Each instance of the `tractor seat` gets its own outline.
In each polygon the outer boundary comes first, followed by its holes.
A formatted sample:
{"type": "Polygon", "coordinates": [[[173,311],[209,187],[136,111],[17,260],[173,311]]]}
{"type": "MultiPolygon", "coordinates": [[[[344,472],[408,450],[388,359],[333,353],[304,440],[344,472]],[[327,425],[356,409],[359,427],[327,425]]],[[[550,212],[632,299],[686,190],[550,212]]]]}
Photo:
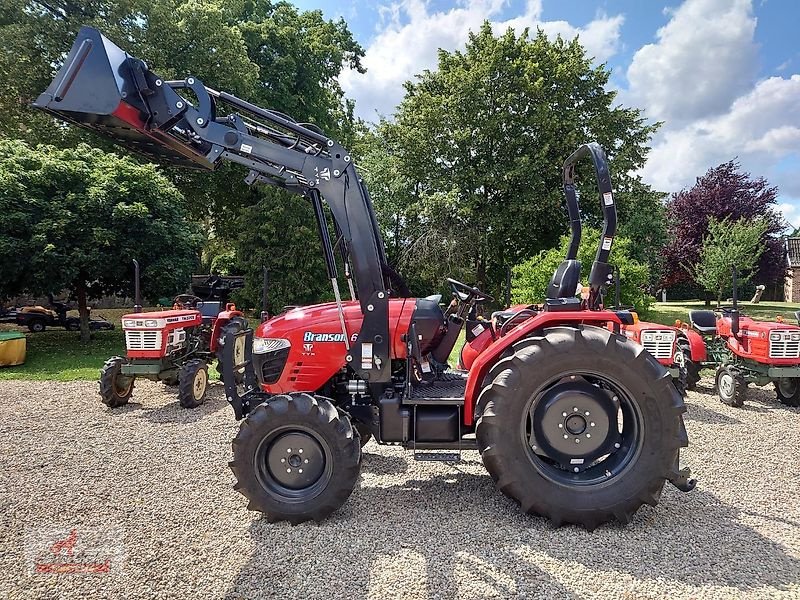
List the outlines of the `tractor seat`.
{"type": "Polygon", "coordinates": [[[579,261],[574,259],[568,259],[561,262],[553,276],[547,290],[547,299],[575,298],[577,294],[577,289],[580,277],[581,265],[579,261]]]}
{"type": "Polygon", "coordinates": [[[714,335],[717,333],[716,316],[713,311],[705,310],[691,310],[689,313],[689,319],[692,326],[695,330],[704,335],[714,335]]]}

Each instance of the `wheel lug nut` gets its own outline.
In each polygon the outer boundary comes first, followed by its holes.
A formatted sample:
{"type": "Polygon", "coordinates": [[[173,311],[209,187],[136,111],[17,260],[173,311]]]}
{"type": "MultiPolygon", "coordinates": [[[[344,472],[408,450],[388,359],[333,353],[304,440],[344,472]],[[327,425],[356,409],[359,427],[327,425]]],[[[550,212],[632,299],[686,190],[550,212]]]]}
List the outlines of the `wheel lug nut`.
{"type": "Polygon", "coordinates": [[[580,469],[578,467],[574,467],[573,471],[576,473],[578,473],[580,469]]]}
{"type": "Polygon", "coordinates": [[[563,424],[559,423],[558,426],[559,428],[563,428],[563,424]]]}
{"type": "Polygon", "coordinates": [[[578,408],[577,407],[573,407],[573,412],[577,412],[576,413],[578,412],[578,408]]]}
{"type": "Polygon", "coordinates": [[[568,439],[569,436],[566,434],[563,435],[564,439],[568,439]]]}
{"type": "Polygon", "coordinates": [[[291,468],[287,468],[287,473],[291,473],[291,468]]]}
{"type": "Polygon", "coordinates": [[[286,461],[285,457],[284,459],[283,457],[281,460],[282,463],[285,463],[286,461]]]}
{"type": "Polygon", "coordinates": [[[590,412],[589,411],[585,411],[585,416],[589,416],[590,414],[590,412]]]}
{"type": "Polygon", "coordinates": [[[298,452],[301,454],[303,453],[303,449],[301,447],[298,452]]]}
{"type": "Polygon", "coordinates": [[[575,443],[578,444],[580,443],[580,439],[579,438],[575,438],[575,443]]]}
{"type": "Polygon", "coordinates": [[[302,473],[303,471],[303,470],[301,467],[299,470],[299,473],[302,473]]]}
{"type": "Polygon", "coordinates": [[[292,449],[291,448],[287,448],[286,452],[289,453],[293,452],[292,451],[292,449]]]}
{"type": "Polygon", "coordinates": [[[591,434],[589,433],[587,433],[586,436],[586,438],[591,438],[591,434]]]}
{"type": "Polygon", "coordinates": [[[306,463],[306,465],[309,461],[309,459],[304,459],[304,463],[306,463]]]}
{"type": "Polygon", "coordinates": [[[595,423],[593,422],[591,422],[590,425],[591,427],[595,427],[595,423]]]}
{"type": "Polygon", "coordinates": [[[562,412],[562,416],[565,417],[567,417],[567,413],[566,412],[562,412]]]}
{"type": "Polygon", "coordinates": [[[614,447],[618,449],[619,447],[620,449],[620,445],[619,443],[615,443],[614,446],[614,447]]]}

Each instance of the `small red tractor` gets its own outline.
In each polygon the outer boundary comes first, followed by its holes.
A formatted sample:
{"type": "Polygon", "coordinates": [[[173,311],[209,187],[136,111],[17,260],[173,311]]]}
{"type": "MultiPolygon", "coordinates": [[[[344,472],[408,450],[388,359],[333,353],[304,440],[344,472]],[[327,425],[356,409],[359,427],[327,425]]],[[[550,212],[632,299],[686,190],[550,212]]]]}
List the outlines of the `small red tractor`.
{"type": "Polygon", "coordinates": [[[800,326],[779,321],[772,322],[758,321],[744,315],[738,309],[737,271],[733,268],[732,306],[723,308],[719,315],[709,310],[693,310],[689,312],[689,326],[682,329],[679,342],[686,354],[686,361],[690,385],[694,385],[699,379],[699,372],[703,367],[715,368],[715,391],[722,402],[735,407],[741,407],[745,401],[749,382],[761,386],[773,383],[779,401],[787,406],[800,407],[800,326]]]}
{"type": "Polygon", "coordinates": [[[183,408],[196,408],[204,402],[208,384],[208,366],[217,356],[222,328],[235,318],[242,318],[242,313],[226,301],[231,291],[243,285],[242,277],[202,276],[202,281],[192,284],[192,294],[181,294],[175,298],[173,309],[154,312],[141,312],[138,262],[134,261],[135,299],[134,313],[123,315],[122,322],[127,351],[125,357],[116,356],[108,359],[100,371],[99,389],[102,402],[112,409],[127,404],[133,392],[135,379],[139,377],[178,386],[178,401],[183,408]]]}
{"type": "Polygon", "coordinates": [[[276,186],[310,201],[335,302],[296,307],[261,322],[254,332],[242,319],[231,319],[220,338],[225,394],[241,424],[232,444],[235,486],[268,521],[321,521],[344,503],[358,483],[362,443],[367,438],[412,450],[417,460],[458,461],[462,450],[477,450],[499,490],[519,503],[523,511],[548,517],[554,524],[575,523],[590,529],[614,519],[627,523],[642,504],[657,505],[665,480],[688,492],[694,485],[687,469],[679,469],[679,449],[689,443],[682,416],[686,409],[667,372],[644,348],[618,333],[629,312],[600,309],[601,294],[612,277],[608,260],[616,230],[616,209],[605,151],[595,143],[583,145],[564,162],[564,194],[575,197],[576,165],[584,157],[593,163],[604,220],[602,239],[592,266],[587,300],[574,297],[581,267],[577,259],[564,260],[554,274],[546,300],[526,320],[482,350],[466,373],[435,368],[455,345],[472,305],[487,294],[451,279],[459,307],[445,316],[437,297],[409,298],[400,276],[389,267],[371,199],[348,150],[317,128],[203,85],[197,78],[166,82],[92,28],[83,27],[55,80],[33,105],[59,117],[109,135],[153,158],[212,169],[227,159],[250,169],[245,181],[276,186]],[[353,293],[348,301],[340,297],[336,249],[353,293]],[[237,383],[237,369],[244,369],[243,382],[237,383]]]}

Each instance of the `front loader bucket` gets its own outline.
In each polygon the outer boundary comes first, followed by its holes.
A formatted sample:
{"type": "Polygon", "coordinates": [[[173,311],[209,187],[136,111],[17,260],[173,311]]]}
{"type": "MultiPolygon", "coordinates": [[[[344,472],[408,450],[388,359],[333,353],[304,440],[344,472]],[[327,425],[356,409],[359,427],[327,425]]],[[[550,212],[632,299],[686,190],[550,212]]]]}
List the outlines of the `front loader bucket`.
{"type": "Polygon", "coordinates": [[[120,144],[154,159],[184,166],[214,168],[204,155],[208,149],[193,147],[168,132],[175,125],[180,123],[186,102],[165,82],[148,70],[144,62],[129,55],[95,29],[84,25],[80,31],[64,64],[45,92],[38,97],[33,106],[60,118],[110,137],[120,144]]]}

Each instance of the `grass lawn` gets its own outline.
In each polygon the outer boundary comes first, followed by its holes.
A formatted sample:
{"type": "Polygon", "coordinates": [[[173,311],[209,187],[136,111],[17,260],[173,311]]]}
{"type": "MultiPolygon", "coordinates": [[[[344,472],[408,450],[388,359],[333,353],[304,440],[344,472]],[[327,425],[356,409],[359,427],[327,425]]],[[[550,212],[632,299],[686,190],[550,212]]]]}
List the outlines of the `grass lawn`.
{"type": "MultiPolygon", "coordinates": [[[[36,334],[27,333],[27,358],[25,365],[0,368],[0,380],[16,379],[69,381],[76,380],[97,380],[102,364],[108,357],[125,354],[124,341],[120,319],[132,309],[102,309],[94,312],[115,324],[116,330],[94,332],[92,341],[85,345],[80,342],[78,333],[65,331],[59,328],[49,328],[44,332],[36,334]]],[[[676,319],[687,321],[689,309],[705,309],[703,301],[657,303],[642,319],[672,325],[676,319]]],[[[743,301],[740,305],[743,313],[760,320],[772,320],[780,314],[788,323],[795,323],[794,312],[800,309],[800,303],[765,302],[755,305],[743,301]]],[[[450,365],[455,367],[464,341],[463,330],[449,358],[450,365]]],[[[210,380],[219,379],[216,370],[212,367],[209,371],[210,380]]],[[[146,308],[145,310],[157,310],[157,308],[146,308]]]]}
{"type": "MultiPolygon", "coordinates": [[[[676,319],[687,322],[689,310],[707,310],[716,308],[714,303],[707,308],[702,300],[684,301],[660,303],[656,303],[653,308],[645,314],[641,314],[642,318],[650,321],[669,325],[673,325],[676,319]]],[[[739,308],[742,313],[756,320],[773,320],[778,316],[782,316],[788,323],[797,324],[794,313],[800,309],[800,304],[796,303],[776,302],[762,302],[758,304],[752,304],[748,302],[739,302],[739,308]]]]}

